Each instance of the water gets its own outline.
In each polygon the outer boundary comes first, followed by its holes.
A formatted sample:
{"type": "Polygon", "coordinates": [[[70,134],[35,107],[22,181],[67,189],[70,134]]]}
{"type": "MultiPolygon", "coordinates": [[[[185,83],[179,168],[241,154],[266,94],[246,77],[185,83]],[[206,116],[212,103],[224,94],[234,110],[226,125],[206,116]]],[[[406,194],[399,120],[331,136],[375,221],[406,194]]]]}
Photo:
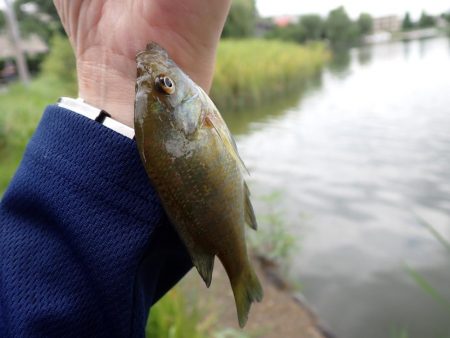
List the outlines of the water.
{"type": "Polygon", "coordinates": [[[225,116],[237,134],[238,146],[252,174],[250,181],[257,209],[263,208],[257,197],[274,192],[282,192],[276,207],[284,213],[290,232],[300,239],[300,246],[292,264],[292,276],[302,284],[305,295],[329,329],[339,337],[358,338],[393,337],[393,332],[405,329],[412,338],[450,337],[450,314],[416,284],[406,270],[407,265],[426,276],[432,285],[450,299],[450,256],[423,225],[422,219],[428,222],[450,240],[450,41],[441,38],[406,43],[398,43],[357,50],[339,57],[308,90],[302,92],[296,100],[285,103],[285,107],[269,109],[245,118],[234,115],[225,116]]]}

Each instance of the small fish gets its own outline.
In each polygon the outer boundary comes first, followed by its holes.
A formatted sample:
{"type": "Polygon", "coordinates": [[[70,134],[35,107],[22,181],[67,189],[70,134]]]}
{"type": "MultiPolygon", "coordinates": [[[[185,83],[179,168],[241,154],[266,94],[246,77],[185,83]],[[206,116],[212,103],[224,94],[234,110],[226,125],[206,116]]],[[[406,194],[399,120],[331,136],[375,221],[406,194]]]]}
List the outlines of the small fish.
{"type": "Polygon", "coordinates": [[[162,202],[164,209],[187,248],[194,265],[208,287],[210,286],[215,256],[220,259],[228,275],[233,291],[237,309],[239,323],[242,328],[246,324],[251,303],[263,299],[263,290],[248,258],[245,240],[245,223],[256,230],[257,224],[250,198],[249,190],[243,176],[245,167],[239,155],[234,141],[221,115],[206,93],[187,76],[169,57],[166,51],[155,43],[150,43],[145,50],[137,54],[137,73],[134,122],[137,146],[146,171],[162,202]]]}

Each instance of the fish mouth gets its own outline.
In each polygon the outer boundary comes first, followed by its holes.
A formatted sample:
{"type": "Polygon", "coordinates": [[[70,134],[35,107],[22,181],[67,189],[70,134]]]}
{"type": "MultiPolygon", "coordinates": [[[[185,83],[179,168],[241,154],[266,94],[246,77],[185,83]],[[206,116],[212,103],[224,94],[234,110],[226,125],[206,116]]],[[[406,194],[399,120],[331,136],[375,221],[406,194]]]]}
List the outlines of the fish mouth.
{"type": "Polygon", "coordinates": [[[162,52],[167,54],[166,50],[158,44],[155,42],[149,42],[146,47],[146,51],[151,52],[162,52]]]}
{"type": "Polygon", "coordinates": [[[141,51],[137,53],[136,57],[136,61],[137,63],[148,62],[154,62],[160,60],[164,60],[168,59],[168,54],[166,50],[158,44],[155,42],[151,42],[147,44],[146,49],[141,51]]]}

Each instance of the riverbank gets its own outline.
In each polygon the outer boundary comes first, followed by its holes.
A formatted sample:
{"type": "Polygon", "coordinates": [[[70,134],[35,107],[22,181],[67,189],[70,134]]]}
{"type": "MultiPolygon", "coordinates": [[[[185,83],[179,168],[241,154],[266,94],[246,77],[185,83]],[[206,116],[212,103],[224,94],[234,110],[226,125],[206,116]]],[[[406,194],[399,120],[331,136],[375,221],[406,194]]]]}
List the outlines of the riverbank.
{"type": "Polygon", "coordinates": [[[190,303],[195,305],[196,309],[204,314],[200,317],[200,322],[209,323],[209,329],[205,330],[206,337],[217,337],[224,333],[223,337],[231,337],[248,338],[252,337],[265,338],[323,338],[334,337],[322,328],[317,317],[299,298],[294,296],[289,285],[278,273],[277,268],[262,258],[253,257],[253,263],[264,290],[264,298],[262,302],[253,304],[246,327],[241,330],[238,325],[234,300],[228,278],[225,271],[220,263],[215,264],[212,284],[208,290],[194,269],[179,284],[180,291],[185,294],[190,303]]]}
{"type": "Polygon", "coordinates": [[[383,32],[370,35],[366,36],[363,42],[367,45],[374,45],[384,43],[392,43],[400,41],[410,41],[435,38],[449,35],[450,31],[448,29],[433,27],[431,28],[417,29],[406,31],[401,31],[393,33],[387,32],[383,32]]]}

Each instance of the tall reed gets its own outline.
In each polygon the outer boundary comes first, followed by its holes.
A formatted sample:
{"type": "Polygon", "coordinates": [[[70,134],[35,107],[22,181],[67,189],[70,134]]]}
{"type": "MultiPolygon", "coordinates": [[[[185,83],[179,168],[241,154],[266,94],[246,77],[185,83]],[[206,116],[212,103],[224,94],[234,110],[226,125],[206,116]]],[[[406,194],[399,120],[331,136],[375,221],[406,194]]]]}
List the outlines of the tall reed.
{"type": "Polygon", "coordinates": [[[302,83],[308,80],[321,69],[330,56],[324,45],[319,43],[303,46],[292,43],[273,40],[247,39],[243,40],[222,40],[219,46],[213,86],[211,90],[211,96],[213,100],[220,109],[233,110],[258,106],[275,99],[279,99],[296,89],[302,83]]]}

